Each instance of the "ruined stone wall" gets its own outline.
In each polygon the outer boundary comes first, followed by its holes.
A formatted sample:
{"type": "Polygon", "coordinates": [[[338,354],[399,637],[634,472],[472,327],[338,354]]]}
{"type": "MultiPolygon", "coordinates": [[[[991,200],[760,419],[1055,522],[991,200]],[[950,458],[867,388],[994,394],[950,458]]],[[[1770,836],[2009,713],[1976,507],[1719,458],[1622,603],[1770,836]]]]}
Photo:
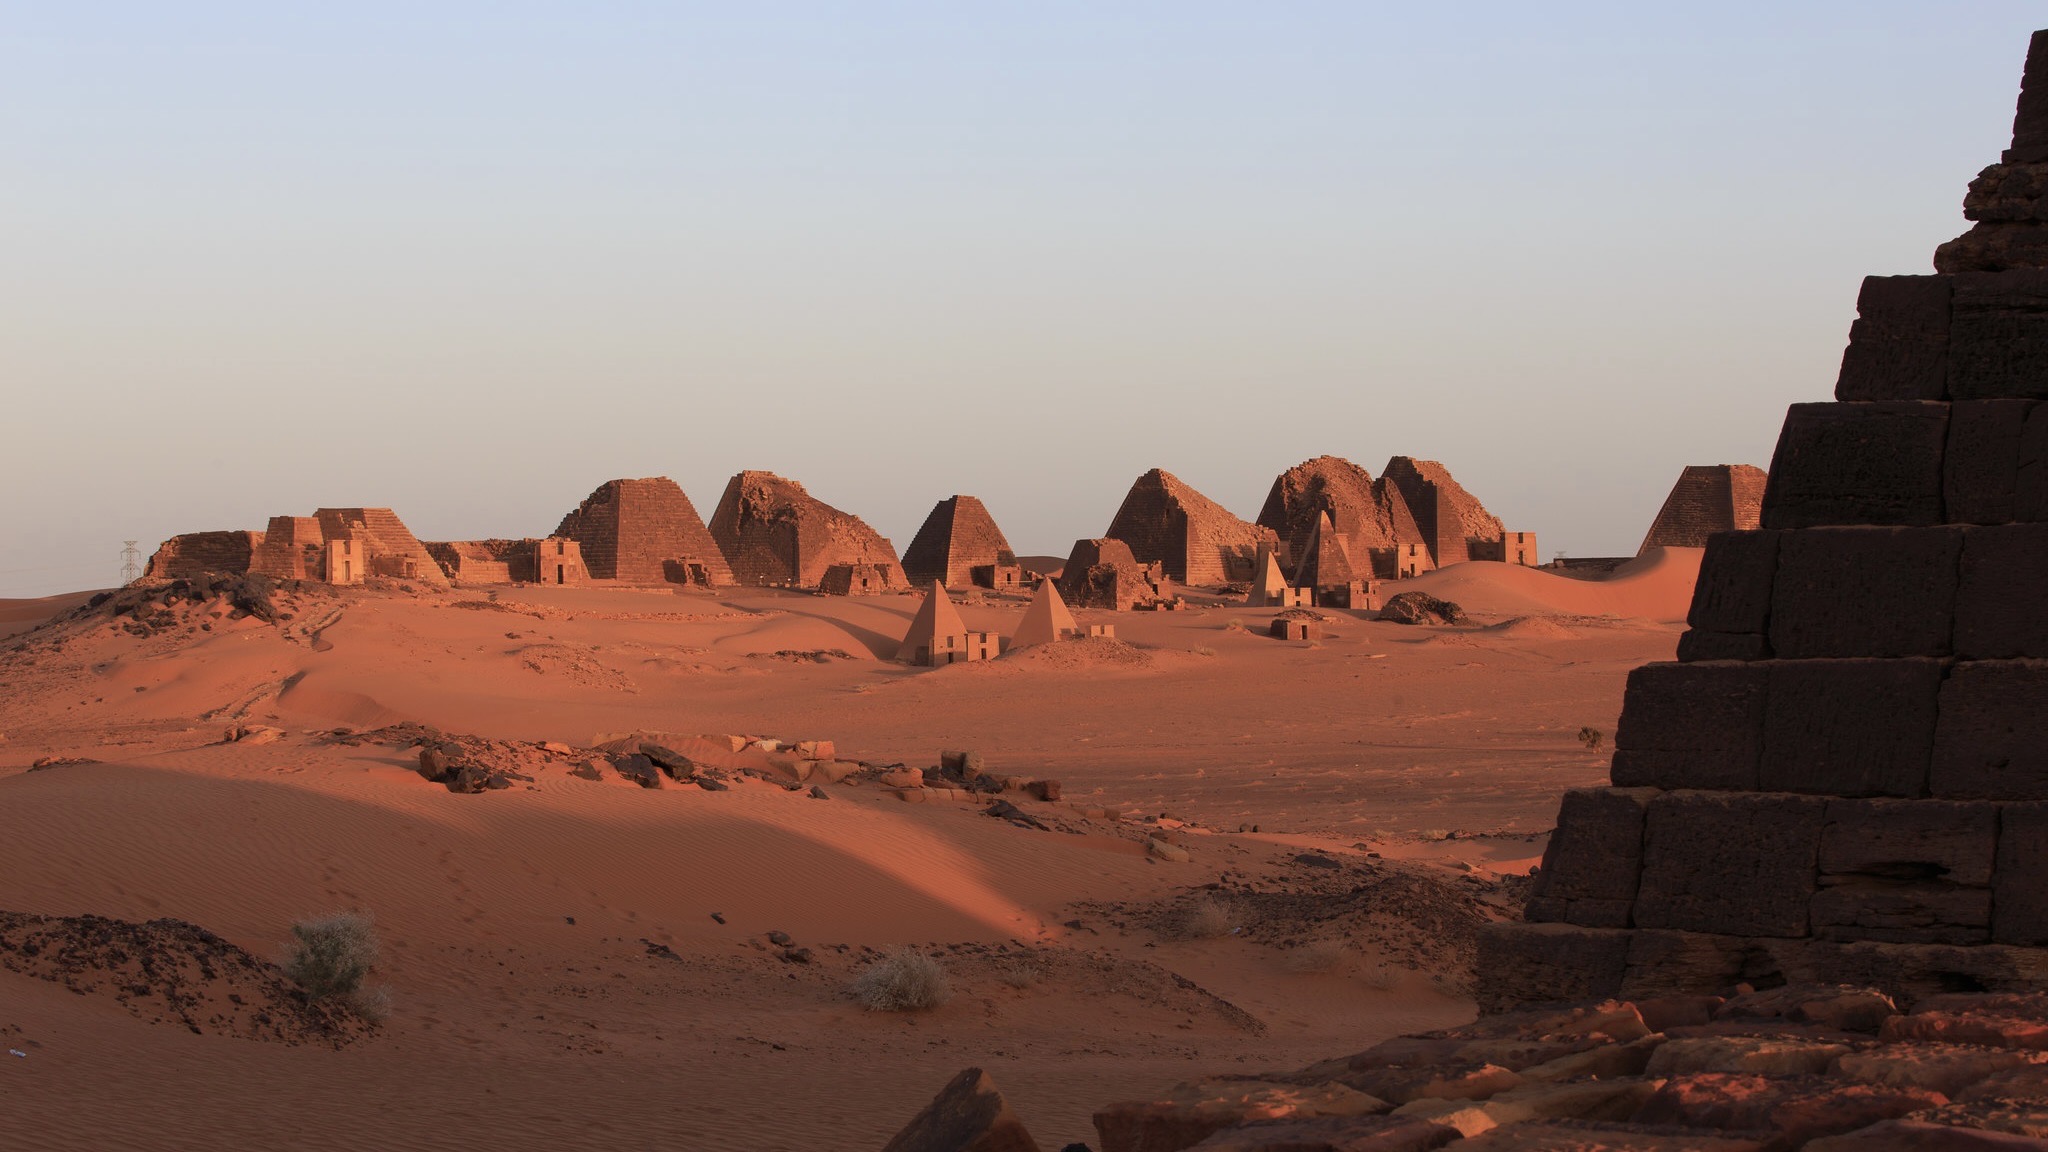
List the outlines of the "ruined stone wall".
{"type": "Polygon", "coordinates": [[[553,535],[578,542],[591,577],[637,583],[687,582],[687,564],[701,565],[710,586],[726,586],[735,582],[728,559],[679,485],[667,477],[608,480],[563,518],[553,535]]]}
{"type": "Polygon", "coordinates": [[[1152,469],[1134,483],[1107,530],[1105,537],[1123,541],[1140,562],[1161,562],[1168,577],[1192,586],[1210,586],[1251,579],[1259,543],[1274,539],[1271,530],[1241,520],[1164,470],[1152,469]]]}
{"type": "Polygon", "coordinates": [[[1641,555],[1656,547],[1704,547],[1709,536],[1721,532],[1757,528],[1767,473],[1750,465],[1715,465],[1686,467],[1666,499],[1637,553],[1641,555]]]}
{"type": "Polygon", "coordinates": [[[143,576],[144,580],[164,580],[196,577],[212,573],[238,574],[250,571],[253,558],[263,542],[264,533],[246,531],[213,531],[177,535],[163,542],[147,563],[143,576]]]}
{"type": "Polygon", "coordinates": [[[1130,546],[1114,537],[1077,540],[1056,585],[1064,601],[1074,607],[1128,611],[1140,603],[1156,598],[1160,592],[1149,567],[1138,562],[1130,546]]]}
{"type": "Polygon", "coordinates": [[[1337,532],[1345,537],[1350,555],[1367,578],[1392,578],[1398,545],[1421,540],[1398,490],[1375,480],[1364,469],[1341,457],[1321,456],[1289,469],[1276,478],[1255,523],[1275,532],[1286,547],[1289,564],[1299,566],[1308,550],[1319,516],[1328,514],[1337,532]]]}
{"type": "Polygon", "coordinates": [[[251,561],[250,570],[277,579],[305,579],[318,576],[323,538],[317,517],[272,516],[251,561]]]}
{"type": "Polygon", "coordinates": [[[827,569],[835,565],[869,565],[885,570],[891,583],[902,581],[902,566],[891,543],[860,519],[811,497],[799,483],[765,472],[745,471],[731,478],[710,523],[710,533],[727,558],[734,576],[741,583],[759,585],[779,584],[817,589],[827,569]]]}
{"type": "MultiPolygon", "coordinates": [[[[1489,1006],[1586,994],[1649,995],[1788,981],[1865,981],[1903,990],[2028,989],[2048,978],[2048,616],[2048,371],[2048,269],[1868,278],[1832,402],[1791,406],[1764,491],[1760,528],[1710,538],[1677,661],[1640,667],[1630,676],[1607,788],[1568,792],[1522,925],[1492,933],[1480,970],[1497,974],[1481,994],[1489,1006]]],[[[2048,33],[2035,34],[2028,90],[2048,84],[2048,33]]],[[[2048,103],[2034,126],[2048,139],[2048,103]]]]}
{"type": "Polygon", "coordinates": [[[1017,557],[978,497],[957,495],[937,503],[903,554],[902,567],[909,582],[922,585],[936,580],[949,588],[964,588],[972,585],[976,567],[1015,566],[1017,557]]]}

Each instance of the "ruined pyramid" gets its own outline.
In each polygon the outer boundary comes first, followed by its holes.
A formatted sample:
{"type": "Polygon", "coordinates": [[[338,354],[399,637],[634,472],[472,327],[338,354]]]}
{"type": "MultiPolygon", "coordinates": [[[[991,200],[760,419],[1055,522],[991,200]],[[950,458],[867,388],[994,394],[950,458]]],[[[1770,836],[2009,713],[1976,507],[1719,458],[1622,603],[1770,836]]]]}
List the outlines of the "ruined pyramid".
{"type": "Polygon", "coordinates": [[[1768,475],[1763,470],[1750,465],[1686,466],[1666,499],[1640,547],[1639,556],[1656,547],[1703,547],[1710,536],[1720,532],[1755,529],[1759,526],[1762,498],[1768,475]]]}
{"type": "Polygon", "coordinates": [[[1166,576],[1189,586],[1210,586],[1250,579],[1258,543],[1273,538],[1269,530],[1241,520],[1171,474],[1155,468],[1135,480],[1104,537],[1124,542],[1139,563],[1161,562],[1166,576]]]}
{"type": "Polygon", "coordinates": [[[1615,994],[1633,997],[1818,981],[1871,984],[1910,998],[1941,990],[2037,991],[2048,975],[2048,599],[2048,347],[2048,31],[2034,33],[2010,152],[1972,183],[1964,214],[1978,225],[1937,253],[1937,274],[1866,278],[1832,403],[1795,403],[1785,418],[1763,499],[1760,529],[1715,535],[1708,543],[1677,662],[1646,665],[1630,674],[1608,787],[1568,791],[1522,922],[1489,933],[1479,963],[1484,1007],[1615,994]]]}
{"type": "Polygon", "coordinates": [[[734,584],[734,578],[725,556],[708,531],[691,501],[676,482],[666,477],[608,480],[564,517],[553,535],[579,542],[586,567],[593,578],[642,583],[697,583],[716,587],[734,584]]]}
{"type": "Polygon", "coordinates": [[[889,586],[900,586],[901,566],[892,544],[862,520],[811,497],[800,483],[764,471],[744,471],[732,476],[710,521],[709,532],[730,563],[736,580],[744,584],[817,588],[827,569],[837,565],[872,566],[889,586]]]}
{"type": "Polygon", "coordinates": [[[975,567],[1017,564],[1016,555],[981,501],[974,496],[956,495],[937,503],[903,554],[902,567],[907,579],[920,585],[935,580],[952,589],[972,586],[975,567]]]}

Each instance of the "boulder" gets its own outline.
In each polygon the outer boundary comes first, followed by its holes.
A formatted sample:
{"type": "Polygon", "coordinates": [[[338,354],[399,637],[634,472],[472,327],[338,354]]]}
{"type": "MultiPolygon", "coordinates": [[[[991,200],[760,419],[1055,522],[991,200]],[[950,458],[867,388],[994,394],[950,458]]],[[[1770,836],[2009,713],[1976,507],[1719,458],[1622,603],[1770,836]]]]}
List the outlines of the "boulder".
{"type": "Polygon", "coordinates": [[[1376,616],[1378,620],[1410,625],[1431,624],[1455,625],[1465,620],[1462,610],[1457,604],[1416,591],[1408,591],[1391,597],[1376,616]]]}
{"type": "Polygon", "coordinates": [[[918,1115],[884,1146],[883,1152],[1040,1152],[1040,1148],[985,1072],[979,1068],[969,1068],[956,1075],[918,1115]]]}

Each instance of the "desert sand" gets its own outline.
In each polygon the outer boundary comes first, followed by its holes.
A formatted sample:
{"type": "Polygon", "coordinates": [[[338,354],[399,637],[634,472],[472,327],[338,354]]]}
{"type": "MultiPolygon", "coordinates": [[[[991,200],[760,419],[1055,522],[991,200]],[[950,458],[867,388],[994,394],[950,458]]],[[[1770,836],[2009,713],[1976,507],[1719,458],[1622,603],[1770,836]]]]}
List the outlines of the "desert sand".
{"type": "MultiPolygon", "coordinates": [[[[1593,582],[1489,562],[1458,565],[1400,584],[1459,602],[1473,619],[1458,627],[1406,627],[1328,610],[1324,639],[1306,645],[1265,636],[1272,614],[1192,594],[1187,612],[1077,613],[1118,633],[930,671],[891,661],[918,597],[833,598],[763,590],[511,587],[424,593],[308,587],[278,595],[290,618],[272,625],[213,604],[173,608],[139,631],[68,598],[0,603],[0,909],[38,915],[184,919],[269,960],[297,918],[354,908],[376,917],[390,1018],[353,1042],[287,1044],[167,1021],[151,996],[75,992],[29,973],[0,969],[8,1131],[24,1148],[665,1147],[704,1149],[878,1148],[961,1067],[987,1067],[1045,1147],[1090,1139],[1093,1108],[1234,1067],[1284,1067],[1473,1016],[1463,972],[1471,927],[1515,905],[1565,788],[1604,782],[1607,758],[1580,731],[1612,734],[1628,669],[1672,655],[1700,556],[1670,548],[1593,582]],[[991,818],[986,799],[920,789],[916,804],[866,771],[844,781],[805,780],[789,756],[724,743],[728,734],[835,741],[839,761],[925,768],[945,749],[976,749],[995,772],[1062,782],[1056,803],[1006,794],[1028,820],[991,818]],[[377,730],[404,723],[506,742],[559,742],[571,755],[532,750],[532,782],[467,796],[421,779],[415,751],[377,730]],[[908,943],[943,957],[956,994],[930,1013],[868,1013],[844,989],[875,954],[908,943]],[[652,733],[723,774],[724,790],[571,776],[584,749],[631,732],[652,733]],[[1190,933],[1187,915],[1202,900],[1224,915],[1220,935],[1190,933]],[[281,729],[275,740],[221,742],[233,724],[281,729]],[[809,958],[792,961],[768,933],[786,933],[809,958]]],[[[1009,631],[1026,601],[988,596],[961,606],[969,628],[1009,631]]]]}

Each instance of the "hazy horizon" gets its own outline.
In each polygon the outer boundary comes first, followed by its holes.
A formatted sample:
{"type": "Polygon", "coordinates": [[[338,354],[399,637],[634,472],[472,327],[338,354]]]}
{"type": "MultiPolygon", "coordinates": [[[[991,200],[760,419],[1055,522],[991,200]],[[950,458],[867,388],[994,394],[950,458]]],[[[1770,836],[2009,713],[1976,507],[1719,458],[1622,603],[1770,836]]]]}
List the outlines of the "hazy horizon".
{"type": "Polygon", "coordinates": [[[1684,465],[1768,462],[1786,404],[1829,398],[1862,276],[1929,271],[1934,246],[1961,233],[1964,187],[2006,145],[2035,6],[1741,5],[1686,16],[1605,5],[1398,10],[1369,6],[792,4],[765,10],[366,4],[320,13],[253,5],[22,7],[0,26],[0,364],[7,386],[0,598],[111,585],[123,540],[263,525],[322,506],[392,506],[422,540],[544,535],[598,484],[614,477],[673,476],[707,517],[734,471],[771,469],[872,524],[902,549],[939,498],[978,495],[1021,554],[1057,554],[1105,528],[1133,478],[1161,466],[1249,520],[1279,471],[1326,452],[1378,471],[1393,454],[1440,460],[1511,529],[1536,531],[1545,556],[1631,554],[1684,465]]]}

